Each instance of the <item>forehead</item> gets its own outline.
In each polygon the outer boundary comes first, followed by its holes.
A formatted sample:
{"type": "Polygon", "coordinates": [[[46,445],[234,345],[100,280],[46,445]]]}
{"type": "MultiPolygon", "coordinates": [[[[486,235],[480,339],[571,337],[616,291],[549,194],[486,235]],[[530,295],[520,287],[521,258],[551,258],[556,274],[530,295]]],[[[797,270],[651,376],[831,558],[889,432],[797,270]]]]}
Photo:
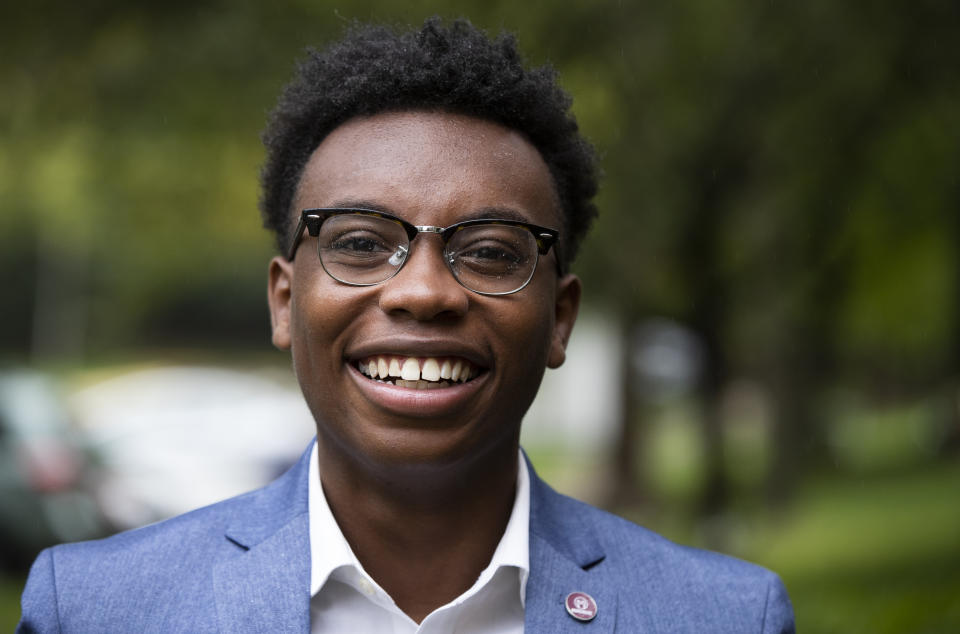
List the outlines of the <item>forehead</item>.
{"type": "Polygon", "coordinates": [[[418,224],[447,225],[485,208],[514,211],[532,223],[560,228],[560,220],[556,194],[551,175],[539,152],[522,134],[494,123],[468,116],[433,112],[399,112],[352,119],[332,131],[313,153],[303,172],[294,201],[293,214],[304,208],[319,207],[376,205],[418,224]]]}

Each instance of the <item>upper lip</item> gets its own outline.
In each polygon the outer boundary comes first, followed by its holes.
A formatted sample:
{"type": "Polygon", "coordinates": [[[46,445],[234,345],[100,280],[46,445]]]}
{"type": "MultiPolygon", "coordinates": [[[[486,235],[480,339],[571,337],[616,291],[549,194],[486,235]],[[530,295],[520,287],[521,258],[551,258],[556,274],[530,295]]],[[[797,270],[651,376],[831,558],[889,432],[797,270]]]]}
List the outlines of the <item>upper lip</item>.
{"type": "Polygon", "coordinates": [[[415,338],[399,336],[387,338],[367,340],[360,344],[350,347],[345,353],[345,357],[352,362],[377,355],[390,356],[423,358],[428,357],[461,357],[482,368],[487,368],[491,366],[489,356],[477,347],[468,344],[460,340],[445,338],[415,338]]]}

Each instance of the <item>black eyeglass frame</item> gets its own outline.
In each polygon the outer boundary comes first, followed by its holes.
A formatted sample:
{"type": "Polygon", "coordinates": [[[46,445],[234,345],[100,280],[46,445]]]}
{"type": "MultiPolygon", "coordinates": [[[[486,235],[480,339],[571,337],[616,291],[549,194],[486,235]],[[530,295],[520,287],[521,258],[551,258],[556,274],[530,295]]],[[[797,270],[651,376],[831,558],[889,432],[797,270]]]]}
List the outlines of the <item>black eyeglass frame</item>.
{"type": "MultiPolygon", "coordinates": [[[[445,249],[448,242],[457,231],[470,226],[495,224],[520,227],[529,231],[536,240],[538,257],[530,276],[532,280],[540,256],[546,255],[559,239],[559,231],[522,221],[499,218],[482,218],[468,220],[444,227],[426,225],[418,226],[391,214],[379,211],[361,208],[311,208],[302,211],[293,239],[286,257],[288,261],[293,261],[302,238],[304,227],[312,237],[318,237],[321,225],[332,216],[354,214],[374,216],[398,223],[405,230],[409,245],[421,233],[434,233],[440,236],[445,249]]],[[[400,271],[409,259],[405,257],[403,262],[390,277],[372,284],[358,284],[336,279],[342,283],[353,286],[370,286],[382,283],[390,279],[400,271]]],[[[464,286],[473,292],[485,295],[506,295],[520,291],[530,282],[529,278],[523,285],[512,291],[500,293],[487,293],[464,286]]],[[[557,260],[557,271],[560,272],[559,260],[557,260]]],[[[454,273],[455,279],[462,284],[454,273]]]]}

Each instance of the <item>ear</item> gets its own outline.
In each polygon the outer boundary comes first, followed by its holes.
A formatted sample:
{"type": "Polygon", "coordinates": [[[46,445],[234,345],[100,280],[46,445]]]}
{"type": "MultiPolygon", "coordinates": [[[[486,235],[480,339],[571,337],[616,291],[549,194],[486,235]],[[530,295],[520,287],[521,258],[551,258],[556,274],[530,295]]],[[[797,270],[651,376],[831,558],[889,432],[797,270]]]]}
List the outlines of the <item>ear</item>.
{"type": "Polygon", "coordinates": [[[555,320],[548,358],[547,367],[554,369],[559,367],[565,362],[565,350],[578,313],[582,287],[579,278],[573,274],[568,274],[558,280],[555,308],[555,320]]]}
{"type": "Polygon", "coordinates": [[[285,350],[290,348],[291,337],[290,333],[291,291],[293,279],[293,263],[277,256],[270,261],[268,273],[268,300],[270,312],[272,331],[272,342],[277,348],[285,350]]]}

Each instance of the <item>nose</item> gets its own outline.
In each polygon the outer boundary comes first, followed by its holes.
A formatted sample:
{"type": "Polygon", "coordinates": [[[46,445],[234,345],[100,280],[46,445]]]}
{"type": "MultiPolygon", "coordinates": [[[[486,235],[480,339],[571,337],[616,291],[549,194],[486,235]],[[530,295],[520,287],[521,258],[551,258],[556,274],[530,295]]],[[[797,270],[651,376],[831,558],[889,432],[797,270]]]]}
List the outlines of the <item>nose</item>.
{"type": "Polygon", "coordinates": [[[396,315],[407,315],[418,321],[463,317],[468,308],[470,291],[460,285],[444,262],[443,247],[439,237],[421,234],[410,246],[410,253],[402,269],[392,278],[382,284],[379,296],[380,307],[386,313],[396,315]]]}

